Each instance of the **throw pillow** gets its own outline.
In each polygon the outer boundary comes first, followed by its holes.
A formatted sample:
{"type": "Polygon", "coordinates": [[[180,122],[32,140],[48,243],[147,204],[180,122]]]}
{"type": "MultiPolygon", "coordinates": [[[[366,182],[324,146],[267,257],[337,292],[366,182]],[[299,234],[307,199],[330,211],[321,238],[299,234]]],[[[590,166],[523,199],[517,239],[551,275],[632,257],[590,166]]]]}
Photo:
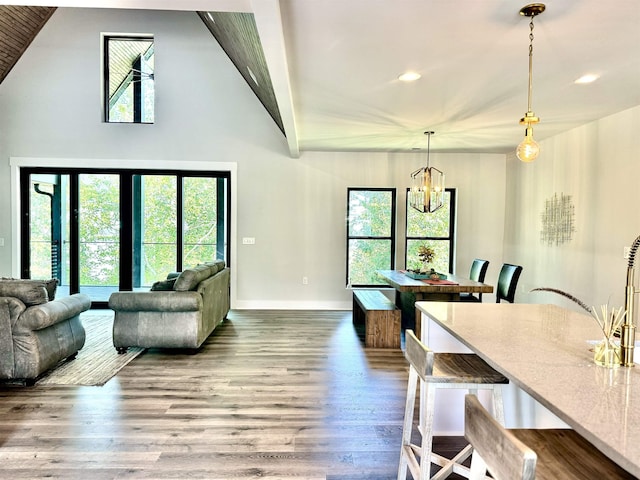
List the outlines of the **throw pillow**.
{"type": "Polygon", "coordinates": [[[45,289],[47,290],[48,296],[49,301],[53,301],[55,299],[58,283],[58,279],[54,278],[55,279],[43,280],[43,281],[45,289]]]}
{"type": "Polygon", "coordinates": [[[57,289],[59,282],[57,278],[47,279],[49,280],[31,279],[20,279],[8,277],[2,277],[0,280],[8,280],[25,282],[29,282],[38,285],[42,284],[47,291],[49,301],[55,300],[57,289]]]}
{"type": "Polygon", "coordinates": [[[173,278],[169,279],[155,282],[151,287],[151,291],[171,291],[173,290],[176,279],[177,278],[173,278]]]}
{"type": "Polygon", "coordinates": [[[47,291],[42,281],[18,280],[2,280],[0,283],[0,296],[5,297],[15,297],[22,301],[27,307],[37,305],[43,304],[48,302],[48,296],[47,291]]]}

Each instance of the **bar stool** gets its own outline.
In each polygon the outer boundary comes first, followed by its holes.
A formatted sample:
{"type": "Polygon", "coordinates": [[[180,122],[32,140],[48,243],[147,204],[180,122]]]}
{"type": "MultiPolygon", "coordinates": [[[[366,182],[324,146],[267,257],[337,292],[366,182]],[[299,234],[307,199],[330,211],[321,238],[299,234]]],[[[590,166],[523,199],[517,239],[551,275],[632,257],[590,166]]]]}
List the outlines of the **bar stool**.
{"type": "Polygon", "coordinates": [[[406,403],[403,426],[402,443],[397,480],[405,480],[408,467],[414,480],[440,479],[448,477],[452,472],[469,478],[469,468],[461,464],[472,454],[472,448],[470,444],[450,460],[432,452],[434,410],[435,406],[435,394],[437,389],[464,389],[471,393],[476,393],[480,389],[492,390],[494,416],[504,425],[504,414],[501,384],[508,384],[508,379],[492,368],[475,354],[434,353],[417,338],[412,330],[407,330],[405,336],[405,355],[410,364],[406,403]],[[424,392],[420,397],[420,416],[418,429],[422,438],[421,445],[411,444],[418,377],[426,388],[420,390],[424,392]],[[431,463],[442,467],[434,476],[430,476],[431,463]]]}
{"type": "Polygon", "coordinates": [[[467,394],[465,398],[465,437],[473,446],[470,476],[471,480],[485,479],[488,470],[495,479],[524,480],[551,480],[564,479],[581,480],[604,479],[610,480],[635,478],[612,461],[572,429],[519,429],[507,430],[494,419],[479,402],[476,396],[467,394]]]}

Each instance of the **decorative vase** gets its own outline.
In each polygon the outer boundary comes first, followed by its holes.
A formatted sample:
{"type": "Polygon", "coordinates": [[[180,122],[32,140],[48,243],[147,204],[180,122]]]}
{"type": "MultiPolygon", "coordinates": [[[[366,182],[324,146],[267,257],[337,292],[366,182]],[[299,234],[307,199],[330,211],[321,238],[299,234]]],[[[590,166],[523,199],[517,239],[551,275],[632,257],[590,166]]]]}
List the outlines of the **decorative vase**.
{"type": "Polygon", "coordinates": [[[610,368],[616,368],[621,366],[621,348],[609,337],[605,337],[600,343],[595,346],[594,351],[594,362],[598,365],[610,368]]]}

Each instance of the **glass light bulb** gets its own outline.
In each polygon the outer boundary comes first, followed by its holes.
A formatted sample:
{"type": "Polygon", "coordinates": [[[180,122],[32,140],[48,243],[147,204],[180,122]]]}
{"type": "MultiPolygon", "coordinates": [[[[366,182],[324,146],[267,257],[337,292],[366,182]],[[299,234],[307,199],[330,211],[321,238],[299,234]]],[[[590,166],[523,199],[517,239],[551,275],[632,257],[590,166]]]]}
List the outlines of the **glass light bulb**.
{"type": "Polygon", "coordinates": [[[532,127],[526,127],[526,134],[524,140],[518,145],[516,153],[518,158],[523,162],[527,163],[534,161],[538,157],[540,150],[538,143],[533,139],[532,131],[532,127]]]}

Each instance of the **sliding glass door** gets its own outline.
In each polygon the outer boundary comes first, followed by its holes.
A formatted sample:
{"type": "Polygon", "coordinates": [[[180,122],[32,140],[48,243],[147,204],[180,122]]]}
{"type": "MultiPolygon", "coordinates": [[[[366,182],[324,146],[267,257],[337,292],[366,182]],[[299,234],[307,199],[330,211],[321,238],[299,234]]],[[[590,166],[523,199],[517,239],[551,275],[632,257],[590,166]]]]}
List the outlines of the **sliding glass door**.
{"type": "Polygon", "coordinates": [[[178,228],[178,194],[177,190],[178,180],[176,176],[156,175],[134,175],[133,180],[133,249],[134,253],[133,264],[133,289],[149,288],[152,283],[165,277],[168,272],[177,270],[178,260],[178,228]]]}
{"type": "MultiPolygon", "coordinates": [[[[215,210],[210,207],[212,201],[217,205],[224,205],[225,200],[224,193],[224,186],[219,179],[199,177],[184,178],[183,187],[183,221],[184,229],[183,240],[184,263],[191,265],[197,263],[199,258],[224,258],[224,231],[226,220],[225,215],[217,215],[215,210]]],[[[224,212],[224,207],[219,213],[224,212]]]]}
{"type": "MultiPolygon", "coordinates": [[[[77,219],[78,237],[78,257],[73,259],[77,264],[77,271],[79,278],[79,292],[88,294],[94,301],[108,301],[110,294],[119,289],[120,255],[120,204],[119,197],[120,177],[116,174],[90,174],[77,174],[78,188],[78,197],[77,208],[74,204],[74,211],[78,211],[77,219]]],[[[70,255],[72,249],[66,249],[65,254],[70,255]]],[[[73,245],[72,238],[69,245],[73,245]]]]}
{"type": "Polygon", "coordinates": [[[26,278],[58,278],[60,295],[78,292],[89,294],[95,306],[105,307],[111,293],[120,290],[148,290],[152,283],[166,277],[167,273],[206,261],[222,259],[229,263],[228,240],[230,230],[228,226],[229,173],[196,172],[110,171],[61,170],[32,168],[21,171],[21,202],[22,226],[21,277],[26,278]]]}
{"type": "Polygon", "coordinates": [[[25,234],[24,227],[28,227],[27,234],[31,269],[22,269],[22,278],[49,278],[68,279],[68,256],[64,250],[68,246],[69,232],[69,207],[68,202],[62,202],[62,176],[41,174],[31,176],[29,187],[22,192],[22,204],[28,203],[29,207],[28,225],[24,223],[24,210],[22,235],[24,247],[25,234]]]}

